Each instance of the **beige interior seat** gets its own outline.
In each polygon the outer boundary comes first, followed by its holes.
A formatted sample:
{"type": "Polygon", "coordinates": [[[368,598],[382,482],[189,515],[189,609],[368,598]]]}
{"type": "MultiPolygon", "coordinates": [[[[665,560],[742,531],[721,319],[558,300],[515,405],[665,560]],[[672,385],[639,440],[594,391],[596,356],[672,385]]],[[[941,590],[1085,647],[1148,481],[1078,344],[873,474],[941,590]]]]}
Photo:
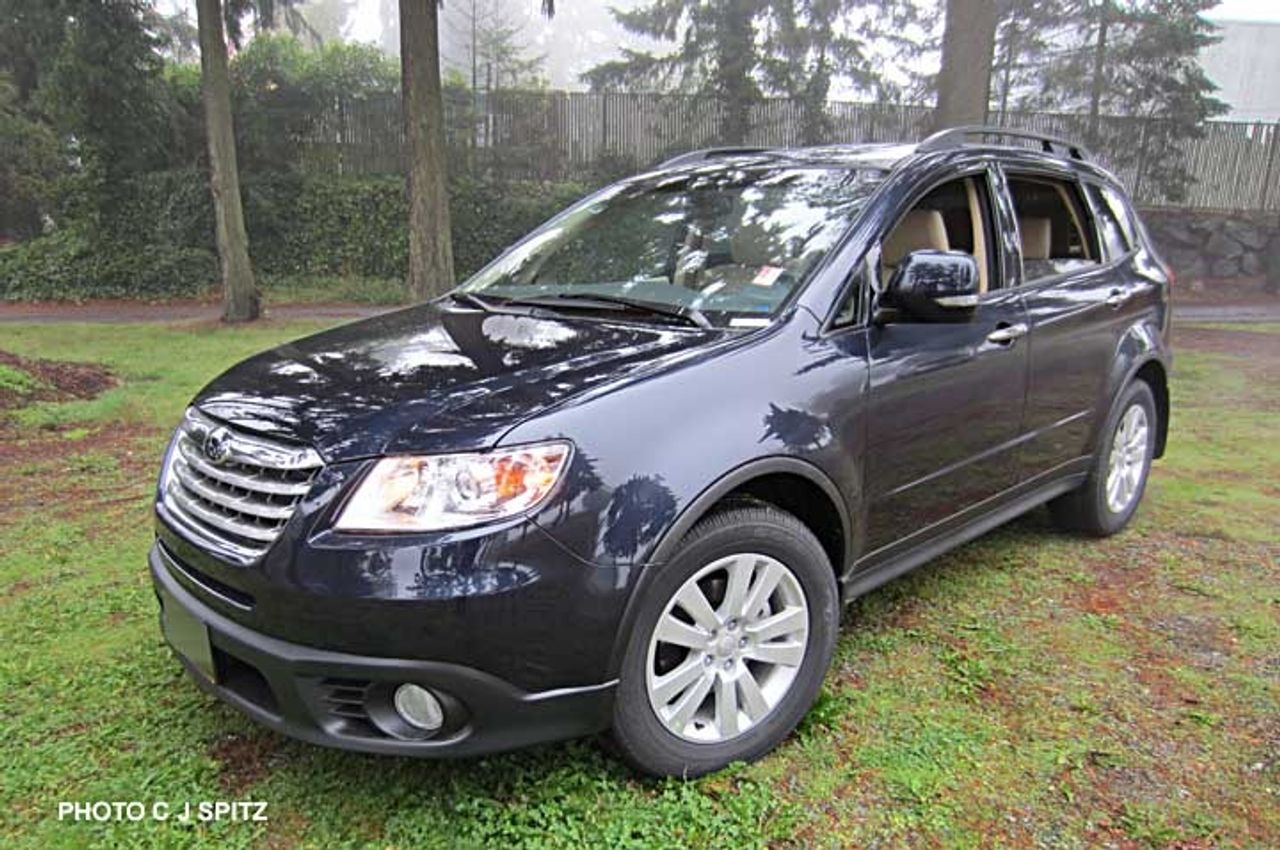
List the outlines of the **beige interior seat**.
{"type": "Polygon", "coordinates": [[[990,289],[989,272],[989,264],[987,258],[987,241],[983,223],[984,217],[976,182],[974,178],[966,178],[964,182],[973,233],[973,256],[978,269],[978,288],[979,294],[986,294],[990,289]]]}
{"type": "Polygon", "coordinates": [[[1051,260],[1052,232],[1051,219],[1044,217],[1019,217],[1023,260],[1051,260]]]}
{"type": "Polygon", "coordinates": [[[677,253],[673,282],[677,285],[688,288],[696,288],[697,284],[705,263],[705,254],[703,250],[704,236],[700,228],[692,226],[686,231],[684,239],[677,253]]]}
{"type": "Polygon", "coordinates": [[[950,244],[942,214],[938,210],[917,209],[909,212],[903,217],[882,244],[881,259],[887,275],[891,275],[893,271],[906,255],[918,250],[929,250],[946,251],[950,250],[950,244]]]}

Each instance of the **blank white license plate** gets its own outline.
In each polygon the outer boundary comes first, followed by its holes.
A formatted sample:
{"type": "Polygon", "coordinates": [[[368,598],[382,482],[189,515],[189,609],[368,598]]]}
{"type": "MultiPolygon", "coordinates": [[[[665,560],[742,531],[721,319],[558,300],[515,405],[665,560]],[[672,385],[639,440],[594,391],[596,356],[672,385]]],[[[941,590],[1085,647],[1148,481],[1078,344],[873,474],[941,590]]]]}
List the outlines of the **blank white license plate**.
{"type": "Polygon", "coordinates": [[[190,662],[210,681],[216,681],[216,677],[207,627],[203,622],[190,613],[166,592],[162,590],[162,627],[165,637],[173,648],[190,662]]]}

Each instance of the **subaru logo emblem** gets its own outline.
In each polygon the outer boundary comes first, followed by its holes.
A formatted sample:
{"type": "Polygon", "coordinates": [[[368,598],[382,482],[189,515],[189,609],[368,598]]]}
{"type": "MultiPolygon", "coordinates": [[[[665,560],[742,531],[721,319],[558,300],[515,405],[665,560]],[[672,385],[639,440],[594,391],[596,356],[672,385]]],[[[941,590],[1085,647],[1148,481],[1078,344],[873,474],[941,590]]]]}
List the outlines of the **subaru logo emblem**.
{"type": "Polygon", "coordinates": [[[218,427],[208,432],[203,443],[203,453],[208,460],[215,464],[220,464],[226,461],[231,453],[231,433],[224,427],[218,427]]]}

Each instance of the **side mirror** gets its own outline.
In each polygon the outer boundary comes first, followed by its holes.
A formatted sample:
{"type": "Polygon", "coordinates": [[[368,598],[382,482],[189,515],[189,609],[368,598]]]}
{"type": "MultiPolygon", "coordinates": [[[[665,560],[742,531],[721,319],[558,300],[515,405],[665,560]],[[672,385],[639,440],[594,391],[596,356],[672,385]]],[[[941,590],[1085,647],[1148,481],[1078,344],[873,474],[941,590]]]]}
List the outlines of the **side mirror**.
{"type": "Polygon", "coordinates": [[[963,252],[922,250],[909,253],[896,268],[881,299],[881,305],[898,309],[918,319],[930,321],[963,321],[969,318],[979,302],[979,270],[974,256],[963,252]]]}

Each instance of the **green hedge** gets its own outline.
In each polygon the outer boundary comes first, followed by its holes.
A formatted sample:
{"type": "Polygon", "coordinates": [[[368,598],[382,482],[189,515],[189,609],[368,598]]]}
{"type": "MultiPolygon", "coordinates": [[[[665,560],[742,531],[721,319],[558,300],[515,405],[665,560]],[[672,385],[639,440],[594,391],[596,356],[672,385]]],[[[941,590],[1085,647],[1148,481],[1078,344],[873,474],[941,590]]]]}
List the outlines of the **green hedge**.
{"type": "MultiPolygon", "coordinates": [[[[407,262],[407,210],[403,181],[398,178],[322,178],[293,176],[246,180],[246,215],[255,266],[270,274],[313,274],[403,278],[407,262]]],[[[451,183],[451,226],[456,275],[463,280],[538,224],[585,194],[588,188],[578,184],[503,183],[461,178],[451,183]]]]}
{"type": "Polygon", "coordinates": [[[214,253],[202,248],[142,244],[120,251],[98,243],[70,230],[0,250],[0,298],[8,300],[46,300],[96,298],[159,298],[196,295],[204,291],[219,278],[214,253]]]}
{"type": "MultiPolygon", "coordinates": [[[[204,179],[197,171],[184,170],[150,174],[133,182],[111,221],[110,230],[96,233],[74,227],[0,252],[0,299],[66,299],[100,297],[179,297],[200,293],[217,280],[212,209],[204,179]]],[[[257,272],[267,276],[403,279],[407,261],[407,211],[403,182],[399,177],[351,178],[271,174],[246,176],[242,184],[251,255],[257,272]]],[[[542,221],[587,192],[585,185],[458,179],[451,183],[451,218],[456,272],[460,281],[542,221]]]]}

